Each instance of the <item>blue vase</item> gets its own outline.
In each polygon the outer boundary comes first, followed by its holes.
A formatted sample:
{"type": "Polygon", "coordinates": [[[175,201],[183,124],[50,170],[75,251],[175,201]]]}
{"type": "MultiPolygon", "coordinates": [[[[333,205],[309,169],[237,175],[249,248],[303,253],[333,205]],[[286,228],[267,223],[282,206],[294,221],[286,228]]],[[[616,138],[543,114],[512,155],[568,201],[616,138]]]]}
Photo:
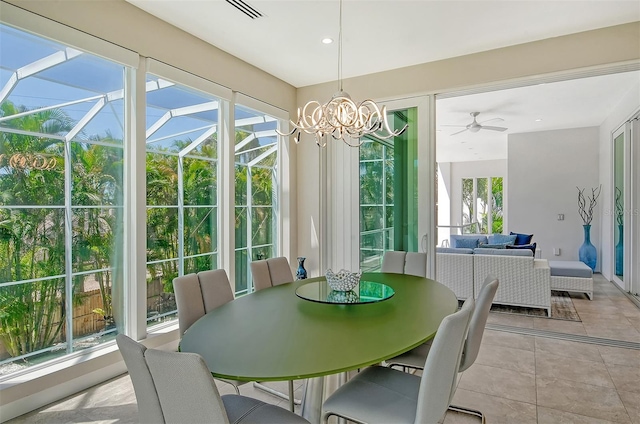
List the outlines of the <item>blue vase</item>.
{"type": "Polygon", "coordinates": [[[618,276],[623,276],[623,259],[624,255],[623,240],[623,224],[618,224],[619,234],[619,240],[615,247],[615,274],[618,276]]]}
{"type": "Polygon", "coordinates": [[[296,279],[298,280],[302,280],[307,278],[307,272],[304,266],[305,257],[299,257],[297,258],[298,262],[298,267],[296,273],[296,279]]]}
{"type": "Polygon", "coordinates": [[[584,240],[583,244],[579,247],[579,260],[587,265],[594,271],[595,271],[597,260],[597,251],[595,247],[590,240],[590,231],[591,225],[583,225],[584,231],[584,240]]]}

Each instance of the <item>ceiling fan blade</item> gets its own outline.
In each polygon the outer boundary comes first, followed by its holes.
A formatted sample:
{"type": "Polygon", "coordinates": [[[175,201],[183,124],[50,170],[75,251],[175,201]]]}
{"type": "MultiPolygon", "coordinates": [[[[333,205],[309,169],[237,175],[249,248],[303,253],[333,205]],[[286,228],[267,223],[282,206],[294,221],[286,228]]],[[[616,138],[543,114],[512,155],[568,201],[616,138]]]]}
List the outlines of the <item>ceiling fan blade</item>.
{"type": "Polygon", "coordinates": [[[451,134],[449,135],[451,136],[459,134],[468,130],[468,128],[466,128],[462,130],[451,134]]]}
{"type": "Polygon", "coordinates": [[[482,126],[481,129],[486,130],[500,131],[504,131],[508,129],[508,128],[503,127],[487,126],[482,126]]]}
{"type": "Polygon", "coordinates": [[[438,126],[443,127],[453,127],[466,128],[466,126],[464,125],[447,125],[443,124],[438,126]]]}
{"type": "Polygon", "coordinates": [[[495,117],[497,118],[493,118],[486,120],[478,122],[480,124],[482,124],[488,122],[497,120],[504,121],[504,119],[503,118],[495,117]]]}

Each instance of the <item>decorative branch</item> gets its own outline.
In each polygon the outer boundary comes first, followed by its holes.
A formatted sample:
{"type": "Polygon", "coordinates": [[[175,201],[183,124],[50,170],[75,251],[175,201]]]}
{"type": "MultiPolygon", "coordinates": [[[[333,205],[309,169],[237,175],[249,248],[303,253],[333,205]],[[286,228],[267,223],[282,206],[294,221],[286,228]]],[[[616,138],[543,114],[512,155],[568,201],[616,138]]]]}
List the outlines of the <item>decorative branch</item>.
{"type": "Polygon", "coordinates": [[[624,218],[623,215],[624,214],[622,198],[622,194],[621,190],[617,187],[614,189],[616,190],[615,199],[615,204],[616,218],[618,225],[623,225],[624,218]]]}
{"type": "Polygon", "coordinates": [[[583,221],[584,225],[590,225],[593,218],[593,210],[597,204],[597,200],[600,194],[601,190],[601,185],[597,188],[592,188],[591,190],[592,192],[590,196],[588,194],[587,199],[589,200],[589,204],[588,209],[586,205],[586,200],[584,194],[584,188],[582,189],[576,187],[578,191],[578,211],[583,221]]]}

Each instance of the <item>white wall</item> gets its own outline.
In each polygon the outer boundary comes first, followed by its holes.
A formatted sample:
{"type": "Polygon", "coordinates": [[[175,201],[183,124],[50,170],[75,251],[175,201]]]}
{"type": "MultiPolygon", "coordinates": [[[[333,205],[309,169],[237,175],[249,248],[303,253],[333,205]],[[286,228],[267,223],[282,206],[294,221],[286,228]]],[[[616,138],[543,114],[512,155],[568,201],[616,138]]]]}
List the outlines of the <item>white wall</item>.
{"type": "MultiPolygon", "coordinates": [[[[505,230],[522,233],[534,234],[533,241],[537,243],[543,259],[558,260],[578,260],[578,250],[583,241],[583,223],[578,213],[577,204],[577,187],[586,188],[585,194],[590,193],[592,188],[599,186],[599,131],[597,127],[581,128],[537,132],[508,135],[508,186],[506,200],[508,207],[509,222],[505,230]],[[553,248],[560,248],[561,256],[554,256],[553,248]],[[564,214],[564,220],[558,221],[557,214],[564,214]]],[[[591,240],[598,250],[597,270],[601,264],[600,233],[601,206],[601,198],[594,212],[591,233],[591,240]]]]}
{"type": "MultiPolygon", "coordinates": [[[[420,95],[438,93],[514,80],[525,81],[551,74],[561,74],[571,70],[583,69],[640,60],[639,21],[628,24],[595,30],[438,61],[344,80],[344,87],[354,99],[372,98],[377,100],[398,99],[420,95]]],[[[304,135],[298,147],[298,230],[297,234],[298,254],[308,257],[309,269],[316,276],[320,271],[321,248],[331,249],[329,242],[317,229],[323,205],[322,197],[326,190],[317,190],[319,179],[327,179],[326,172],[322,170],[320,149],[315,145],[312,136],[304,135]]],[[[313,99],[329,99],[335,90],[335,81],[299,88],[297,92],[297,102],[300,106],[313,99]]],[[[350,238],[350,234],[343,235],[350,238]]]]}
{"type": "MultiPolygon", "coordinates": [[[[603,206],[603,210],[601,223],[602,273],[607,279],[611,280],[613,273],[613,214],[610,212],[613,210],[612,179],[612,133],[618,128],[640,108],[640,82],[633,87],[630,87],[629,92],[611,112],[607,119],[599,126],[600,181],[603,185],[601,200],[603,206]]],[[[640,197],[640,192],[635,194],[640,197]]]]}

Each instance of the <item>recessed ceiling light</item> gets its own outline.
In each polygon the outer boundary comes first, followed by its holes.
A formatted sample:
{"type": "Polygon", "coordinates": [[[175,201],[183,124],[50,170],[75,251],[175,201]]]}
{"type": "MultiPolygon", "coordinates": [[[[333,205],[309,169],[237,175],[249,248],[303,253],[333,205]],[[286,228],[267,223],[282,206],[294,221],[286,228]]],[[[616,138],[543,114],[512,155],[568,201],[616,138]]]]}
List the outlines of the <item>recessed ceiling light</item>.
{"type": "Polygon", "coordinates": [[[329,44],[333,43],[333,39],[331,38],[323,38],[322,41],[323,44],[329,44]]]}
{"type": "Polygon", "coordinates": [[[536,119],[535,118],[535,122],[540,122],[543,120],[540,118],[536,119]]]}

